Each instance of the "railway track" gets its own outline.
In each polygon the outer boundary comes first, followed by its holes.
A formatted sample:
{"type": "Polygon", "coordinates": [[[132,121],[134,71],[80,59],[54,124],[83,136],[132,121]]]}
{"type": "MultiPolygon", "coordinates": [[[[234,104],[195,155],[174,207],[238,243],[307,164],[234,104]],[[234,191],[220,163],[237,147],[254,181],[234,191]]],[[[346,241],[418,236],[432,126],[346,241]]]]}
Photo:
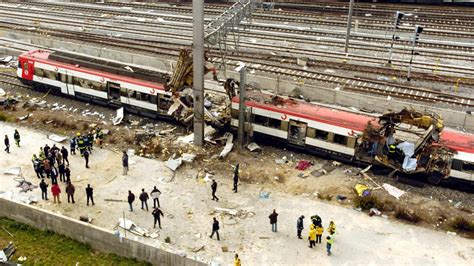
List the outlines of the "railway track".
{"type": "Polygon", "coordinates": [[[1,84],[5,84],[13,87],[24,88],[32,88],[29,86],[27,86],[20,83],[16,76],[17,75],[7,73],[5,72],[0,72],[0,82],[1,84]]]}

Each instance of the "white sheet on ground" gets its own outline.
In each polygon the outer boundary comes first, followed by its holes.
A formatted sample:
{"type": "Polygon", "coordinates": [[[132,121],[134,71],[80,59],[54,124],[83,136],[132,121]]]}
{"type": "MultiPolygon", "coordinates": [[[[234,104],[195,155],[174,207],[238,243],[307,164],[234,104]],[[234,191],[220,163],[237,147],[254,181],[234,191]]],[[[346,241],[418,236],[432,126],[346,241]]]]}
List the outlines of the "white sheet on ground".
{"type": "Polygon", "coordinates": [[[66,140],[67,138],[66,136],[62,136],[54,134],[50,135],[48,135],[48,139],[52,140],[56,142],[60,143],[66,140]]]}
{"type": "Polygon", "coordinates": [[[124,117],[124,108],[122,107],[116,110],[116,117],[112,119],[113,125],[117,125],[120,124],[124,117]]]}
{"type": "Polygon", "coordinates": [[[404,194],[406,193],[406,192],[391,185],[386,183],[385,182],[382,186],[388,193],[398,199],[404,194]]]}

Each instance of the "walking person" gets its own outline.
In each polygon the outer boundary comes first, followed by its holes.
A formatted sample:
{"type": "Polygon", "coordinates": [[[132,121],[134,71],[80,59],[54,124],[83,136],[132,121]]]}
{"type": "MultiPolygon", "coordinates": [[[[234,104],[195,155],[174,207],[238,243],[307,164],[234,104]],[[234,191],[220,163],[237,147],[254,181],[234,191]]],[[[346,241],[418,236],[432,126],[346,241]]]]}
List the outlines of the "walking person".
{"type": "Polygon", "coordinates": [[[60,201],[60,196],[61,190],[58,184],[56,183],[52,183],[53,185],[52,184],[51,190],[53,197],[54,203],[56,203],[56,198],[58,203],[62,203],[60,201]]]}
{"type": "Polygon", "coordinates": [[[321,243],[321,241],[324,230],[324,228],[320,225],[321,226],[317,226],[316,229],[316,243],[322,244],[321,243]]]}
{"type": "Polygon", "coordinates": [[[239,177],[239,164],[237,164],[234,170],[233,185],[233,189],[234,193],[237,193],[237,188],[239,177]]]}
{"type": "Polygon", "coordinates": [[[311,224],[310,227],[309,234],[308,238],[310,246],[309,244],[310,249],[311,248],[317,244],[315,243],[316,237],[316,230],[314,224],[311,224]]]}
{"type": "Polygon", "coordinates": [[[48,186],[49,185],[45,183],[44,178],[43,178],[40,183],[39,186],[41,190],[42,194],[42,199],[44,200],[48,200],[47,190],[48,186]]]}
{"type": "Polygon", "coordinates": [[[89,164],[88,166],[89,160],[89,152],[88,150],[84,150],[83,154],[85,161],[85,167],[88,168],[89,168],[89,164]]]}
{"type": "Polygon", "coordinates": [[[68,201],[68,203],[70,203],[70,199],[74,205],[75,202],[74,199],[75,188],[73,184],[69,181],[68,182],[66,188],[67,197],[68,201]]]}
{"type": "Polygon", "coordinates": [[[88,207],[89,205],[89,200],[91,201],[92,205],[96,205],[94,204],[93,195],[93,188],[89,186],[91,185],[89,184],[88,184],[85,190],[86,190],[87,204],[88,207]]]}
{"type": "Polygon", "coordinates": [[[152,199],[153,199],[153,204],[154,208],[159,207],[160,207],[159,196],[160,198],[161,192],[155,185],[154,187],[150,194],[152,199]]]}
{"type": "Polygon", "coordinates": [[[272,230],[273,232],[277,232],[277,220],[278,212],[277,214],[275,208],[272,213],[269,215],[270,223],[272,226],[272,230]]]}
{"type": "Polygon", "coordinates": [[[130,209],[130,212],[133,212],[133,203],[135,199],[135,196],[129,189],[128,194],[127,201],[128,201],[130,209]]]}
{"type": "Polygon", "coordinates": [[[331,250],[332,246],[334,243],[334,237],[332,233],[331,235],[326,237],[327,243],[326,247],[327,249],[327,254],[329,257],[332,253],[331,250]]]}
{"type": "Polygon", "coordinates": [[[20,147],[20,135],[17,129],[15,129],[14,136],[15,144],[16,142],[17,147],[20,147]]]}
{"type": "Polygon", "coordinates": [[[154,227],[152,228],[156,228],[156,223],[158,222],[160,230],[161,228],[162,230],[161,223],[161,219],[160,214],[163,218],[164,216],[164,215],[162,211],[161,212],[160,208],[154,208],[154,211],[153,209],[152,214],[154,218],[154,227]]]}
{"type": "Polygon", "coordinates": [[[303,228],[304,230],[303,220],[305,217],[306,216],[302,215],[298,218],[297,223],[297,237],[300,239],[302,239],[301,235],[303,228]]]}
{"type": "Polygon", "coordinates": [[[212,194],[212,200],[220,201],[219,200],[219,198],[215,195],[217,188],[217,183],[213,178],[211,186],[212,194]]]}
{"type": "Polygon", "coordinates": [[[220,241],[219,234],[219,224],[218,220],[214,217],[213,216],[212,232],[210,236],[211,240],[214,234],[214,232],[217,236],[217,240],[220,241]]]}
{"type": "Polygon", "coordinates": [[[139,197],[139,198],[141,202],[141,209],[144,209],[144,206],[146,206],[146,211],[150,210],[148,208],[147,199],[148,201],[149,197],[148,192],[147,194],[143,188],[142,187],[142,192],[139,197]]]}
{"type": "Polygon", "coordinates": [[[62,155],[63,160],[63,164],[65,164],[67,161],[67,164],[69,167],[68,154],[69,156],[68,151],[64,146],[62,146],[61,151],[60,151],[62,155]]]}
{"type": "Polygon", "coordinates": [[[4,150],[8,153],[10,153],[9,149],[10,149],[9,139],[7,135],[5,135],[4,142],[6,148],[4,150]]]}
{"type": "Polygon", "coordinates": [[[126,151],[123,151],[122,159],[123,171],[123,175],[127,175],[129,164],[128,159],[128,155],[126,151]]]}
{"type": "Polygon", "coordinates": [[[65,182],[67,181],[65,175],[65,166],[63,162],[61,161],[59,165],[58,166],[59,177],[61,182],[65,182]]]}

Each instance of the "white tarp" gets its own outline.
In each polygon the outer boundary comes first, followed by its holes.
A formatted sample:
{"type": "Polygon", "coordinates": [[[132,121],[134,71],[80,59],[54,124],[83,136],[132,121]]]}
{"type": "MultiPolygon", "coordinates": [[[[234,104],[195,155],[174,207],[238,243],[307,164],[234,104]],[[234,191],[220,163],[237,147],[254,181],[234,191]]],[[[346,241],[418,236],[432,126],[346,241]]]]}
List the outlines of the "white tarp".
{"type": "Polygon", "coordinates": [[[182,159],[181,157],[177,159],[174,159],[170,158],[170,159],[166,161],[165,165],[170,169],[173,171],[177,171],[176,170],[182,163],[182,159]]]}
{"type": "Polygon", "coordinates": [[[382,185],[385,190],[391,195],[398,199],[404,194],[406,193],[406,192],[391,185],[386,183],[385,183],[382,185]]]}
{"type": "Polygon", "coordinates": [[[54,134],[50,135],[48,135],[48,139],[52,140],[56,142],[60,143],[66,140],[67,138],[66,136],[62,136],[54,134]]]}
{"type": "Polygon", "coordinates": [[[224,135],[224,136],[227,140],[226,139],[226,144],[224,148],[221,152],[219,156],[221,158],[225,158],[226,155],[232,150],[233,146],[233,134],[228,132],[227,131],[224,135]]]}
{"type": "Polygon", "coordinates": [[[130,230],[130,228],[135,224],[130,220],[122,218],[119,218],[118,223],[120,227],[126,229],[126,230],[130,230]]]}
{"type": "Polygon", "coordinates": [[[413,143],[407,142],[403,142],[397,145],[398,149],[402,150],[405,155],[405,157],[403,163],[402,168],[407,171],[412,171],[416,170],[417,164],[417,159],[413,158],[410,157],[413,156],[415,150],[415,146],[413,143]]]}
{"type": "Polygon", "coordinates": [[[113,125],[117,125],[120,124],[124,117],[124,108],[122,107],[116,110],[116,117],[112,119],[113,125]]]}
{"type": "Polygon", "coordinates": [[[5,168],[4,174],[15,175],[19,176],[20,174],[21,176],[21,167],[10,167],[6,169],[5,168]]]}

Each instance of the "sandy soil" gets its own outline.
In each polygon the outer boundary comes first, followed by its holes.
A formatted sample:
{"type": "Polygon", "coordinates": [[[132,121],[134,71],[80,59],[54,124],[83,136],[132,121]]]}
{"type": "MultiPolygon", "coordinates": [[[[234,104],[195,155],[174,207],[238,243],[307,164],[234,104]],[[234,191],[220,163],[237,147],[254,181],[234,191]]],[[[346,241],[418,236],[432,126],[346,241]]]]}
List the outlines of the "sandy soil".
{"type": "MultiPolygon", "coordinates": [[[[183,253],[190,257],[196,257],[208,262],[214,261],[228,264],[232,262],[233,252],[239,252],[244,265],[295,264],[312,264],[316,260],[325,264],[383,264],[451,264],[468,265],[474,258],[474,244],[471,240],[442,232],[405,224],[378,217],[370,217],[363,213],[317,200],[305,193],[291,193],[272,191],[273,185],[244,183],[239,188],[239,193],[235,194],[231,192],[231,169],[224,175],[215,175],[219,185],[217,195],[222,199],[218,202],[211,201],[209,183],[195,178],[197,171],[193,165],[185,165],[175,174],[160,161],[134,156],[129,175],[121,176],[120,152],[106,149],[95,149],[91,158],[91,169],[85,169],[83,160],[77,156],[71,156],[72,181],[76,186],[76,205],[68,204],[64,192],[61,197],[63,203],[54,205],[51,201],[39,201],[38,206],[76,218],[83,214],[94,218],[93,223],[113,231],[123,213],[138,225],[153,232],[151,213],[140,209],[139,204],[135,202],[135,211],[130,213],[126,202],[127,190],[132,190],[137,196],[142,187],[149,192],[155,184],[163,193],[160,200],[165,217],[163,221],[163,229],[158,231],[159,237],[155,239],[139,237],[128,233],[127,236],[183,253]],[[311,251],[307,246],[307,241],[296,239],[296,220],[299,215],[311,216],[316,213],[322,216],[325,228],[330,220],[336,221],[338,230],[332,256],[328,257],[321,245],[311,251]],[[221,224],[221,241],[208,238],[213,216],[219,217],[221,224]],[[279,213],[279,233],[272,233],[267,217],[274,207],[279,213]],[[214,207],[232,208],[252,215],[232,217],[215,213],[214,207]],[[95,206],[86,207],[84,187],[89,183],[95,188],[95,206]],[[260,199],[259,194],[262,190],[271,192],[269,199],[260,199]],[[164,244],[164,238],[171,237],[171,245],[164,244]],[[203,250],[195,253],[190,250],[202,246],[203,250]],[[104,201],[105,199],[125,200],[123,202],[104,201]],[[229,251],[223,252],[222,247],[227,247],[229,251]]],[[[46,133],[17,126],[22,136],[22,148],[12,147],[12,154],[1,152],[0,169],[12,166],[21,166],[25,177],[32,182],[37,183],[30,160],[32,154],[46,143],[53,145],[52,141],[46,139],[46,133]]],[[[1,190],[19,192],[11,175],[0,174],[1,190]]],[[[0,136],[7,134],[12,137],[14,126],[10,124],[0,123],[0,136]]],[[[39,197],[41,192],[37,189],[28,193],[39,197]]],[[[310,223],[308,217],[305,222],[306,229],[310,223]]]]}

